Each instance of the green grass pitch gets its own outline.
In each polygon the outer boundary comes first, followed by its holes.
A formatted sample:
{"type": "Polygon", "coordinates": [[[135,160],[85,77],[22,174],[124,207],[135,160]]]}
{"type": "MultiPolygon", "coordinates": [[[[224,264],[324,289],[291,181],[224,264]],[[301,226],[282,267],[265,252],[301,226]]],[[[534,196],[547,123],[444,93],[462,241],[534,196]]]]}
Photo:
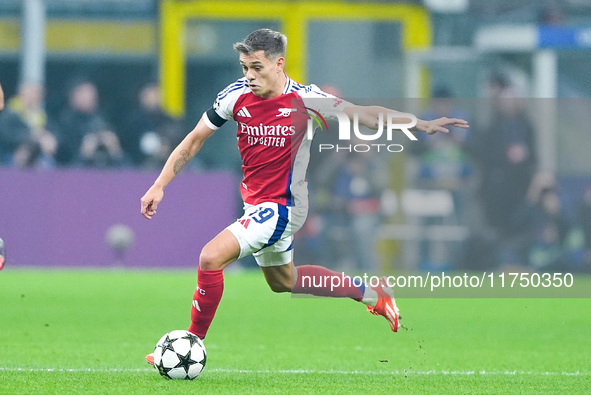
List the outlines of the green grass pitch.
{"type": "Polygon", "coordinates": [[[205,342],[209,357],[204,373],[195,381],[174,381],[162,379],[144,360],[162,334],[171,330],[187,329],[192,295],[195,285],[195,273],[182,271],[19,270],[7,267],[0,275],[0,393],[334,393],[540,393],[551,392],[578,393],[591,391],[591,299],[416,299],[398,300],[407,330],[391,333],[385,319],[368,314],[362,305],[349,300],[310,298],[292,298],[287,294],[274,294],[268,289],[260,271],[227,273],[223,299],[205,342]]]}

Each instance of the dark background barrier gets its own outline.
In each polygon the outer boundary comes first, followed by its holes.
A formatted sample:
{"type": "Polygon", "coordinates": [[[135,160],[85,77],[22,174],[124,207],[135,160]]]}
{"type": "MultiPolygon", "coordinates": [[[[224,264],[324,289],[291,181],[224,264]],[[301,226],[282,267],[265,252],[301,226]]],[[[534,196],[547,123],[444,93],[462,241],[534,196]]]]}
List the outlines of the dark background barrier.
{"type": "Polygon", "coordinates": [[[0,168],[0,235],[7,244],[7,268],[19,266],[170,267],[196,268],[199,253],[204,244],[236,218],[237,198],[237,180],[232,174],[225,172],[212,172],[200,174],[181,174],[167,187],[165,199],[158,209],[158,215],[149,222],[140,215],[140,199],[158,174],[127,170],[114,172],[83,170],[71,170],[44,172],[22,171],[0,168]],[[117,254],[106,243],[106,233],[115,224],[124,224],[133,231],[134,241],[125,254],[117,254]]]}

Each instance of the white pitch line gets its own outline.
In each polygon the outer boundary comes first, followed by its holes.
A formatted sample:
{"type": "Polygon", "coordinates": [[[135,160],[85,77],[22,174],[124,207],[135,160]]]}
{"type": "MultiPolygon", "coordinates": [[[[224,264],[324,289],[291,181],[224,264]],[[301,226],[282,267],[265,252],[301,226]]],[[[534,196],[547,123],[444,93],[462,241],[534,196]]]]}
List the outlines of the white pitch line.
{"type": "MultiPolygon", "coordinates": [[[[415,371],[411,370],[407,371],[403,370],[387,371],[362,371],[354,370],[350,371],[340,370],[310,370],[306,369],[298,370],[284,370],[280,369],[276,370],[255,370],[225,369],[217,368],[207,370],[208,372],[225,373],[264,374],[324,374],[328,375],[332,374],[337,375],[387,375],[391,376],[404,375],[410,375],[477,376],[495,375],[502,376],[590,376],[591,372],[556,372],[522,371],[518,370],[494,371],[477,370],[471,371],[437,370],[415,371]]],[[[0,372],[63,372],[86,373],[134,373],[153,372],[154,368],[130,369],[104,368],[71,369],[61,368],[20,368],[0,367],[0,372]]]]}
{"type": "Polygon", "coordinates": [[[65,368],[20,368],[0,367],[0,372],[4,371],[5,372],[57,372],[94,373],[120,373],[147,372],[151,372],[155,370],[153,368],[133,369],[128,369],[106,368],[103,369],[99,368],[78,368],[80,369],[72,368],[73,369],[65,368]]]}

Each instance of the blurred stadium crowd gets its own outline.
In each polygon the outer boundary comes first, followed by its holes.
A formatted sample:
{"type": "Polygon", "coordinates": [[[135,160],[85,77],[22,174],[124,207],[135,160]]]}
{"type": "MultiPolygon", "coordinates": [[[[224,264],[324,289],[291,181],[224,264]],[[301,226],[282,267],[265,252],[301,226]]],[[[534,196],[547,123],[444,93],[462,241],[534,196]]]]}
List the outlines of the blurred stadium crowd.
{"type": "Polygon", "coordinates": [[[170,153],[183,137],[184,128],[181,122],[166,115],[160,106],[160,96],[158,84],[151,81],[141,88],[135,108],[130,108],[123,124],[115,126],[101,110],[98,89],[92,81],[83,79],[73,83],[68,95],[66,106],[56,114],[48,114],[44,109],[44,88],[40,84],[27,83],[20,86],[17,95],[8,99],[5,110],[0,114],[0,163],[5,166],[13,166],[19,168],[37,168],[48,169],[56,167],[74,167],[112,169],[127,167],[140,167],[146,169],[156,169],[162,166],[170,153]]]}

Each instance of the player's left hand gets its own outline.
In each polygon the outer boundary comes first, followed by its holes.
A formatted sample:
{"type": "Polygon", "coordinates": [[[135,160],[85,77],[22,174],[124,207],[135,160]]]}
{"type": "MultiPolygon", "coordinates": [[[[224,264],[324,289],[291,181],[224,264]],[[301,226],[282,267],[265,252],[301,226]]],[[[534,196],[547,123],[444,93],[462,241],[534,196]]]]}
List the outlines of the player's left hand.
{"type": "Polygon", "coordinates": [[[153,216],[156,215],[156,210],[158,205],[162,200],[164,196],[164,192],[163,189],[155,186],[152,186],[141,199],[141,214],[147,219],[152,219],[153,216]]]}
{"type": "Polygon", "coordinates": [[[464,129],[468,129],[469,127],[468,121],[462,119],[456,118],[451,118],[444,117],[429,121],[418,120],[416,128],[429,134],[434,134],[438,132],[447,133],[450,131],[445,126],[450,126],[464,129]]]}

